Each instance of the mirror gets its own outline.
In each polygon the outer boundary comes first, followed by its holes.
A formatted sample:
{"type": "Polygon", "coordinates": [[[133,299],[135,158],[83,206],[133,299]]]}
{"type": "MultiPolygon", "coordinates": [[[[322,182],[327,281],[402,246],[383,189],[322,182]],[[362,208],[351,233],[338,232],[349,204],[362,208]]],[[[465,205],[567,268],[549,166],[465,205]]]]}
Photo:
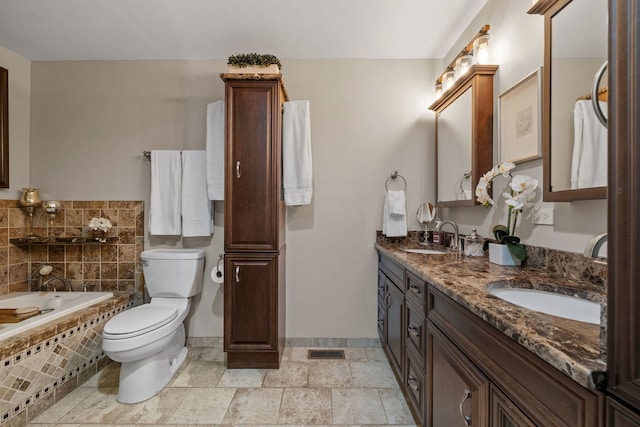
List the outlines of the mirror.
{"type": "MultiPolygon", "coordinates": [[[[545,13],[545,30],[546,34],[543,109],[544,175],[544,201],[564,201],[606,198],[607,172],[607,129],[598,119],[592,96],[595,77],[607,59],[607,0],[558,0],[545,13]]],[[[597,103],[606,118],[608,107],[607,75],[605,69],[596,89],[597,103]]]]}
{"type": "Polygon", "coordinates": [[[437,121],[437,136],[438,140],[437,159],[437,165],[447,165],[447,168],[438,168],[437,185],[437,198],[438,202],[466,200],[471,200],[473,193],[470,186],[470,172],[472,164],[471,156],[472,152],[472,87],[468,89],[438,114],[437,121]]]}
{"type": "Polygon", "coordinates": [[[471,206],[477,203],[475,199],[475,188],[481,176],[493,167],[493,78],[498,67],[494,65],[476,65],[471,67],[467,73],[463,75],[429,107],[436,115],[436,194],[437,206],[471,206]]]}
{"type": "Polygon", "coordinates": [[[8,115],[8,70],[4,68],[0,67],[0,188],[9,188],[9,150],[8,115]]]}

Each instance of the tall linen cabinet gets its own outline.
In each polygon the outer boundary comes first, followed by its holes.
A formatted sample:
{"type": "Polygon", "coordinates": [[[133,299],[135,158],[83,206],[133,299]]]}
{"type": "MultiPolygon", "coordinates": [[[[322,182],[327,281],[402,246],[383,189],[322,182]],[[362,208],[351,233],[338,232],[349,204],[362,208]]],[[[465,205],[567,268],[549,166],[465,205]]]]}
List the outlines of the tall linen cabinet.
{"type": "Polygon", "coordinates": [[[226,115],[224,244],[225,252],[224,307],[224,348],[227,353],[227,368],[278,368],[285,344],[285,209],[282,191],[282,107],[286,95],[280,75],[260,75],[260,79],[252,79],[250,75],[222,74],[225,83],[226,115]]]}

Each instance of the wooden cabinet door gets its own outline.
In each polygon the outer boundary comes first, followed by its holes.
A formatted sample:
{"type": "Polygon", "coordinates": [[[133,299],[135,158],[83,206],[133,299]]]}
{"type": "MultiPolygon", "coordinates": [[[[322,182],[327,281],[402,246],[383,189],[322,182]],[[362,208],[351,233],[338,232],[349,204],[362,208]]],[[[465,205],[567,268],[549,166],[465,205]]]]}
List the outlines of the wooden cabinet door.
{"type": "Polygon", "coordinates": [[[248,81],[239,80],[227,82],[226,89],[226,147],[225,160],[226,164],[225,207],[225,252],[237,252],[278,251],[283,241],[279,224],[284,231],[284,223],[280,224],[284,211],[281,193],[281,136],[280,123],[281,109],[278,81],[248,81]]]}
{"type": "Polygon", "coordinates": [[[498,389],[492,385],[490,391],[490,423],[491,427],[536,427],[536,424],[532,421],[512,402],[498,389]]]}
{"type": "Polygon", "coordinates": [[[640,415],[631,410],[608,396],[606,404],[606,409],[607,427],[636,427],[640,426],[640,415]]]}
{"type": "Polygon", "coordinates": [[[427,368],[425,373],[427,384],[427,414],[426,425],[437,427],[484,427],[488,425],[488,398],[489,382],[482,372],[466,358],[458,348],[454,345],[429,321],[427,327],[427,368]]]}
{"type": "Polygon", "coordinates": [[[405,310],[404,305],[404,295],[391,281],[387,279],[386,287],[387,291],[386,300],[386,327],[387,349],[391,356],[392,361],[399,378],[403,378],[404,339],[404,314],[405,310]]]}
{"type": "Polygon", "coordinates": [[[256,350],[277,350],[278,341],[278,293],[277,289],[278,255],[258,255],[226,254],[225,259],[224,318],[224,341],[225,351],[256,350]]]}

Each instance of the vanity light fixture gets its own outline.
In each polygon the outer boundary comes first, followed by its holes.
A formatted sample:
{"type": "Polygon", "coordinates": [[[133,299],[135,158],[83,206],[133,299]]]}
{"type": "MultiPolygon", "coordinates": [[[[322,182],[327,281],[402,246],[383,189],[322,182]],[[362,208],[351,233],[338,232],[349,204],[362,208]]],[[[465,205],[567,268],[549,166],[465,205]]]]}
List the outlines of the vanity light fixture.
{"type": "Polygon", "coordinates": [[[456,61],[454,69],[456,76],[456,80],[462,76],[467,73],[473,64],[473,56],[470,54],[464,55],[459,57],[456,61]]]}
{"type": "Polygon", "coordinates": [[[443,86],[441,82],[437,82],[435,86],[436,99],[438,99],[442,96],[443,90],[443,86]]]}
{"type": "Polygon", "coordinates": [[[473,54],[476,59],[477,63],[483,65],[488,64],[489,44],[490,35],[486,34],[480,36],[473,41],[473,54]]]}
{"type": "Polygon", "coordinates": [[[489,34],[490,25],[486,24],[480,30],[453,60],[445,69],[441,76],[436,81],[436,99],[440,97],[444,91],[446,91],[453,86],[456,80],[461,77],[475,64],[486,65],[488,60],[489,34]],[[442,88],[442,92],[439,89],[442,88]]]}
{"type": "Polygon", "coordinates": [[[452,87],[456,80],[454,71],[448,71],[443,74],[442,79],[445,91],[452,87]]]}

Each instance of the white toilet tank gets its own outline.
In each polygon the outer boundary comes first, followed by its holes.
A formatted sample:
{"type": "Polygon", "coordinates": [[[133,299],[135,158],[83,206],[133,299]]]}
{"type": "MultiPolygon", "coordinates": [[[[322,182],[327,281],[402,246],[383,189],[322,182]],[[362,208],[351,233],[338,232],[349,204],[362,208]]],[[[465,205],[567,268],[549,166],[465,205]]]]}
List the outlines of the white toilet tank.
{"type": "Polygon", "coordinates": [[[154,249],[141,252],[144,278],[149,297],[187,298],[200,293],[202,287],[205,255],[203,250],[189,249],[154,249]]]}

